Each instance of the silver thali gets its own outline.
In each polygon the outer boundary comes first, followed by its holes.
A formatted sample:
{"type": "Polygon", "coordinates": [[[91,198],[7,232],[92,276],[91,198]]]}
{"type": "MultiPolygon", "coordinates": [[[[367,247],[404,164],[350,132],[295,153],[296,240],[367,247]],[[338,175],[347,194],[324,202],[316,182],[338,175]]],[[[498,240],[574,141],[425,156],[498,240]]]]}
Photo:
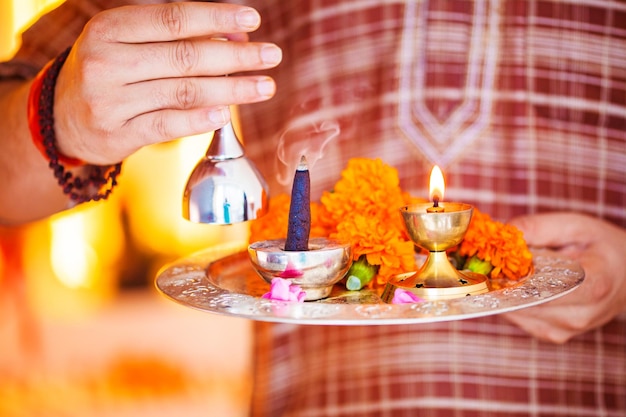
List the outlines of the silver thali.
{"type": "Polygon", "coordinates": [[[521,280],[501,283],[501,288],[482,294],[447,300],[427,301],[411,304],[396,305],[383,303],[379,291],[370,290],[350,291],[338,283],[329,297],[320,301],[300,303],[270,300],[260,297],[269,290],[269,285],[253,270],[244,245],[232,244],[210,248],[180,259],[163,267],[156,276],[156,286],[161,293],[172,300],[185,306],[207,312],[254,320],[303,324],[332,325],[379,325],[421,323],[466,319],[508,312],[541,304],[565,295],[578,287],[584,281],[584,271],[579,264],[552,251],[541,249],[532,249],[534,266],[533,273],[521,280]]]}

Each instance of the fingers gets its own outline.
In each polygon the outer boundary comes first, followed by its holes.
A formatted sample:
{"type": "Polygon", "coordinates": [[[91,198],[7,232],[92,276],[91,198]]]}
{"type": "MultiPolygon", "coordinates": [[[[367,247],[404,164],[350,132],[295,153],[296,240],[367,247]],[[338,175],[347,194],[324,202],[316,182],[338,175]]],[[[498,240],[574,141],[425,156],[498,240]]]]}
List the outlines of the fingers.
{"type": "Polygon", "coordinates": [[[213,131],[224,126],[230,119],[229,106],[217,106],[219,107],[204,108],[185,111],[177,110],[165,110],[141,115],[131,120],[123,126],[126,136],[120,136],[104,137],[97,145],[88,147],[83,155],[90,163],[98,165],[107,165],[116,160],[123,160],[126,156],[135,152],[146,145],[163,142],[172,138],[178,138],[213,131]]]}
{"type": "MultiPolygon", "coordinates": [[[[552,301],[545,305],[504,314],[505,318],[535,337],[541,340],[559,344],[563,343],[580,334],[602,325],[609,321],[613,316],[594,305],[587,304],[581,299],[579,303],[572,304],[566,300],[568,296],[552,301]]],[[[580,294],[585,291],[582,287],[576,290],[580,294]]]]}
{"type": "Polygon", "coordinates": [[[112,9],[99,14],[90,21],[87,26],[87,32],[99,37],[104,41],[119,43],[133,43],[162,42],[199,37],[209,37],[213,35],[254,31],[260,24],[260,16],[254,9],[242,6],[218,3],[184,2],[141,6],[130,6],[112,9]]]}
{"type": "Polygon", "coordinates": [[[98,146],[88,155],[82,156],[93,163],[107,164],[112,160],[121,159],[143,146],[166,141],[176,138],[194,135],[214,130],[223,126],[229,119],[228,105],[232,103],[249,103],[264,100],[274,94],[276,87],[273,79],[263,76],[238,77],[176,78],[133,84],[125,87],[122,94],[127,97],[142,97],[142,100],[114,100],[109,103],[105,97],[96,101],[100,107],[92,112],[101,115],[91,124],[104,134],[109,130],[108,126],[117,126],[118,137],[126,137],[125,141],[109,147],[109,152],[103,152],[98,146]],[[119,155],[111,155],[112,151],[119,152],[119,155]]]}
{"type": "Polygon", "coordinates": [[[528,245],[533,246],[558,248],[564,245],[570,245],[581,244],[588,239],[588,231],[585,227],[586,223],[580,221],[581,215],[572,213],[555,212],[518,217],[511,220],[511,224],[513,224],[521,230],[528,245]]]}
{"type": "MultiPolygon", "coordinates": [[[[93,101],[98,103],[99,108],[92,110],[99,115],[99,119],[112,124],[121,121],[128,126],[135,119],[143,115],[165,110],[194,110],[233,104],[241,104],[261,101],[270,97],[275,93],[276,87],[274,80],[265,76],[245,76],[240,77],[206,77],[174,78],[138,83],[125,86],[119,95],[123,97],[141,97],[141,100],[124,100],[106,96],[106,91],[101,92],[101,98],[93,101]]],[[[159,141],[171,138],[154,138],[159,141]]]]}
{"type": "Polygon", "coordinates": [[[571,295],[554,300],[544,305],[512,312],[504,315],[505,318],[535,337],[553,343],[564,343],[571,338],[587,329],[589,322],[589,317],[594,313],[591,308],[587,305],[579,298],[582,293],[580,287],[571,295]],[[571,303],[576,300],[575,304],[571,303]]]}
{"type": "Polygon", "coordinates": [[[575,335],[560,328],[551,326],[545,319],[523,315],[519,315],[515,313],[507,313],[503,316],[511,322],[529,334],[543,341],[558,344],[566,342],[575,335]]]}
{"type": "Polygon", "coordinates": [[[116,109],[121,115],[126,114],[138,115],[127,121],[125,127],[151,143],[166,141],[177,137],[194,135],[221,127],[228,119],[221,121],[212,118],[211,108],[222,107],[234,102],[240,104],[265,100],[274,94],[276,87],[273,79],[263,76],[251,76],[249,77],[209,78],[195,78],[162,80],[128,86],[127,91],[129,95],[145,97],[145,100],[129,102],[116,109]],[[189,112],[189,116],[184,116],[184,112],[189,112]]]}
{"type": "Polygon", "coordinates": [[[142,115],[131,121],[130,125],[131,129],[137,131],[138,135],[135,139],[140,141],[142,147],[147,142],[152,142],[165,141],[173,137],[183,137],[213,131],[225,125],[230,119],[230,112],[227,106],[204,109],[197,109],[192,111],[166,110],[142,115]]]}
{"type": "Polygon", "coordinates": [[[57,79],[55,105],[57,144],[60,149],[70,150],[68,154],[94,164],[107,164],[119,162],[143,146],[218,129],[229,120],[228,106],[267,100],[275,94],[276,83],[266,75],[246,75],[246,73],[271,68],[279,64],[282,58],[282,51],[274,44],[249,42],[247,33],[259,27],[261,17],[254,9],[237,5],[207,2],[180,2],[155,5],[128,6],[106,10],[93,17],[77,40],[57,79]],[[215,38],[227,38],[229,42],[220,41],[215,38]],[[234,72],[238,76],[224,77],[234,72]]]}
{"type": "Polygon", "coordinates": [[[117,48],[115,60],[120,63],[112,68],[125,68],[118,74],[123,84],[163,78],[198,76],[221,76],[235,72],[239,72],[268,69],[278,65],[282,59],[282,51],[275,45],[267,43],[227,42],[207,39],[203,40],[155,43],[148,45],[127,45],[117,48]]]}

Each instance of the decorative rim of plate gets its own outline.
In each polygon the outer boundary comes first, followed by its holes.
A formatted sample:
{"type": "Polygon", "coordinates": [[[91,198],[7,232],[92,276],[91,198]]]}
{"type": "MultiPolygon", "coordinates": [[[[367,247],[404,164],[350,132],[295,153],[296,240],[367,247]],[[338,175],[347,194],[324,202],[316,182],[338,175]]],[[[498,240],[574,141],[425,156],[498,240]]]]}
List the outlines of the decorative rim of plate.
{"type": "Polygon", "coordinates": [[[541,304],[565,295],[577,288],[584,281],[584,271],[578,263],[550,250],[533,248],[534,269],[532,274],[517,282],[511,282],[506,287],[481,294],[459,298],[398,305],[384,303],[376,292],[367,290],[357,291],[339,290],[326,299],[313,302],[299,303],[262,299],[260,293],[268,284],[254,272],[242,244],[230,244],[210,248],[180,259],[163,267],[158,273],[155,282],[157,289],[168,298],[184,306],[211,313],[254,320],[285,323],[327,325],[379,325],[425,323],[466,319],[508,312],[541,304]]]}

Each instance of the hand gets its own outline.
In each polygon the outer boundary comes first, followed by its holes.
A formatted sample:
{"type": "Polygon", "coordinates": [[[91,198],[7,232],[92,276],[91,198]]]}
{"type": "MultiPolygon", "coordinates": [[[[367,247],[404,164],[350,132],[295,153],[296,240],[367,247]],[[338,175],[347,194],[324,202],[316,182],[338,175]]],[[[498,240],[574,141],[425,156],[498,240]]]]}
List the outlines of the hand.
{"type": "Polygon", "coordinates": [[[626,231],[612,224],[584,215],[568,213],[552,213],[521,217],[511,222],[521,229],[529,246],[552,248],[576,260],[585,269],[585,279],[581,286],[563,297],[542,305],[506,314],[505,317],[535,337],[555,343],[563,343],[575,336],[603,325],[622,312],[626,310],[626,231]]]}
{"type": "Polygon", "coordinates": [[[260,15],[252,8],[229,4],[184,2],[157,5],[130,6],[107,10],[93,17],[75,44],[58,77],[55,98],[55,127],[59,149],[62,154],[100,165],[117,163],[143,146],[218,129],[229,120],[228,105],[256,102],[271,98],[275,91],[274,80],[264,75],[242,75],[227,77],[223,75],[267,69],[276,66],[282,59],[281,50],[274,44],[248,42],[248,34],[260,25],[260,15]],[[226,43],[216,37],[230,39],[226,43]]]}

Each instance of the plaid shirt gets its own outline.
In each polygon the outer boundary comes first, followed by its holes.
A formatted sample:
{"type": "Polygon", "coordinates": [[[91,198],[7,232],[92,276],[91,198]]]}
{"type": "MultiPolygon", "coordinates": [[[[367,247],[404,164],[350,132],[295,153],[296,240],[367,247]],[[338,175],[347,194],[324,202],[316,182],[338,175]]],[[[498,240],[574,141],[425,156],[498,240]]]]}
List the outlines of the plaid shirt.
{"type": "MultiPolygon", "coordinates": [[[[626,228],[626,3],[622,1],[440,1],[367,0],[331,1],[252,0],[247,2],[261,11],[264,23],[252,38],[277,42],[284,50],[284,63],[270,73],[278,80],[278,94],[271,101],[240,107],[247,149],[276,192],[287,190],[298,157],[306,145],[315,196],[332,186],[350,157],[379,157],[399,170],[404,189],[425,196],[429,169],[439,163],[447,177],[446,199],[468,202],[502,220],[520,214],[554,210],[573,210],[596,215],[626,228]]],[[[319,327],[256,323],[254,416],[512,416],[626,416],[626,317],[618,317],[606,325],[559,346],[537,341],[498,316],[415,326],[319,327]]],[[[127,2],[70,0],[24,35],[24,46],[13,61],[0,67],[0,74],[28,76],[72,42],[87,19],[98,10],[127,2]]]]}

